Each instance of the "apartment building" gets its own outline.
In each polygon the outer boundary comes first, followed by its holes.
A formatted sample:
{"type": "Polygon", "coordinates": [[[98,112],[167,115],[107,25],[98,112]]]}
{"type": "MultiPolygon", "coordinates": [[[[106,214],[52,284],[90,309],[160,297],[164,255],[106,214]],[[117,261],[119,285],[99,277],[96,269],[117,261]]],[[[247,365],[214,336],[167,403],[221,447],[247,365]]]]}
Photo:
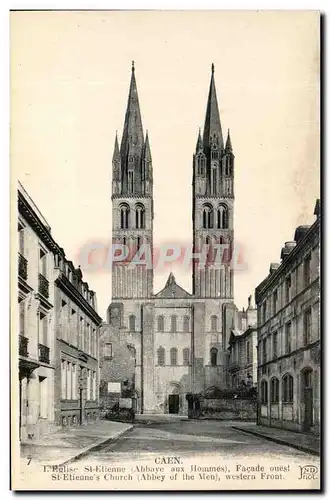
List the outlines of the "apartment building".
{"type": "Polygon", "coordinates": [[[72,262],[67,260],[63,249],[57,244],[52,235],[50,226],[22,185],[18,184],[18,269],[19,353],[19,426],[20,440],[37,439],[40,435],[50,432],[58,425],[77,425],[98,417],[98,343],[99,327],[102,321],[96,311],[96,299],[95,294],[82,279],[81,269],[74,269],[72,262]]]}
{"type": "Polygon", "coordinates": [[[258,376],[259,402],[258,423],[265,425],[301,431],[319,433],[320,423],[320,271],[320,203],[317,199],[314,212],[316,220],[312,226],[298,226],[295,232],[294,241],[286,243],[281,252],[281,263],[271,263],[268,277],[256,288],[255,294],[258,314],[258,376]]]}

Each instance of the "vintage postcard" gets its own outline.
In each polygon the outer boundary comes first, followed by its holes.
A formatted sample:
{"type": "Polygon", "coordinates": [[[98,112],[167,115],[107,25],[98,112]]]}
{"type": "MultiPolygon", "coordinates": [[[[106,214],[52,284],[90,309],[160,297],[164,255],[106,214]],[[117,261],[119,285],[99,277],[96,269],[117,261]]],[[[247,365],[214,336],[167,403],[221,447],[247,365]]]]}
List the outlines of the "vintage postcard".
{"type": "Polygon", "coordinates": [[[321,425],[320,356],[320,14],[316,11],[217,11],[12,11],[10,17],[11,89],[11,327],[12,489],[17,490],[319,490],[321,486],[320,441],[321,425]]]}

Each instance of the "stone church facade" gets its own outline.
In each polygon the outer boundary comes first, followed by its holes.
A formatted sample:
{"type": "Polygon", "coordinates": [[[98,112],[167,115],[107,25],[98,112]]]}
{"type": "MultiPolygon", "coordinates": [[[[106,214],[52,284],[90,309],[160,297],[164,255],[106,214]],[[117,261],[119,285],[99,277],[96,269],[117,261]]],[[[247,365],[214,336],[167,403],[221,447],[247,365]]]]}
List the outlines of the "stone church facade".
{"type": "Polygon", "coordinates": [[[137,254],[145,257],[144,263],[153,255],[153,230],[154,210],[153,187],[153,165],[148,133],[144,136],[134,67],[133,63],[124,128],[120,146],[116,135],[113,157],[112,186],[112,244],[129,250],[126,260],[112,260],[112,300],[108,310],[107,323],[103,325],[100,341],[101,387],[101,400],[106,400],[107,382],[124,382],[127,374],[137,398],[137,411],[144,413],[187,413],[188,406],[186,393],[197,393],[214,386],[225,389],[228,385],[227,374],[227,350],[231,329],[235,327],[237,309],[234,304],[233,272],[230,262],[234,233],[234,158],[229,131],[225,143],[223,136],[217,99],[213,64],[203,134],[199,133],[193,157],[192,185],[193,252],[202,256],[193,260],[192,294],[180,287],[171,273],[163,289],[155,293],[153,287],[153,265],[132,265],[132,256],[137,254]],[[215,265],[216,250],[222,248],[223,254],[221,265],[215,265]],[[116,358],[116,352],[123,357],[126,348],[130,366],[116,358]],[[122,366],[127,366],[127,373],[123,373],[122,366]],[[203,256],[207,258],[203,266],[203,256]]]}

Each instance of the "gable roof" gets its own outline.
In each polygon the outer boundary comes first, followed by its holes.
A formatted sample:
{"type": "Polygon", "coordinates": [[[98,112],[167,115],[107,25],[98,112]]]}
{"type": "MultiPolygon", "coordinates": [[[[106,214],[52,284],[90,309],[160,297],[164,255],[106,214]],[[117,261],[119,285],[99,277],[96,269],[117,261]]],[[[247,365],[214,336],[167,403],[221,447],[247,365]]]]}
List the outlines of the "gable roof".
{"type": "Polygon", "coordinates": [[[174,276],[172,272],[171,271],[168,278],[164,288],[156,294],[154,296],[158,298],[186,298],[191,297],[191,294],[189,293],[176,283],[175,277],[174,276]]]}

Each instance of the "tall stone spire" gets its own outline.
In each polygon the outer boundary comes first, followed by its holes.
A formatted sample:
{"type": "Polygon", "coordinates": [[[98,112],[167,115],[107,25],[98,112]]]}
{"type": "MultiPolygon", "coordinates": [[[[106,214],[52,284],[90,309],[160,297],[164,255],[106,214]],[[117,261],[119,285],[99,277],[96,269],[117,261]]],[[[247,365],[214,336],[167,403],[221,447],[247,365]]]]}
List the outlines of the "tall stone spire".
{"type": "Polygon", "coordinates": [[[139,103],[137,87],[136,83],[134,61],[132,63],[132,69],[130,86],[127,106],[120,151],[122,161],[123,165],[127,159],[128,155],[137,156],[141,158],[142,151],[144,140],[141,115],[139,103]]]}
{"type": "Polygon", "coordinates": [[[204,144],[204,148],[208,149],[210,146],[214,138],[218,145],[220,149],[223,149],[223,138],[221,125],[216,92],[214,76],[214,64],[212,64],[212,71],[209,91],[206,114],[204,129],[203,140],[204,144]]]}

